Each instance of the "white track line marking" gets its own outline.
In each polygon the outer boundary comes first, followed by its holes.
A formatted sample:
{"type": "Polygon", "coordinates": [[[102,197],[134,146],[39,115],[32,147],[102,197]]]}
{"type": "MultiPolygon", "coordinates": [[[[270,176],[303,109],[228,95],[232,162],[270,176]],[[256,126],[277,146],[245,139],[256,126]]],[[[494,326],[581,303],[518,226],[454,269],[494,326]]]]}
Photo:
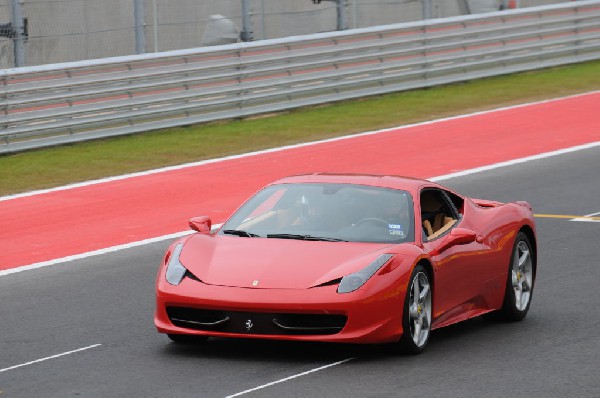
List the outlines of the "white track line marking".
{"type": "Polygon", "coordinates": [[[62,353],[47,357],[28,362],[17,365],[2,369],[0,369],[0,373],[11,370],[45,361],[58,358],[64,356],[70,355],[75,353],[87,350],[101,346],[103,344],[96,344],[77,349],[62,353]]]}
{"type": "Polygon", "coordinates": [[[584,96],[598,94],[600,91],[591,92],[558,98],[516,105],[445,118],[407,125],[355,134],[317,141],[286,146],[219,158],[190,163],[123,175],[71,184],[64,186],[0,197],[0,202],[25,197],[66,190],[120,180],[193,167],[229,160],[244,158],[268,153],[272,153],[297,148],[332,142],[383,133],[395,130],[402,130],[419,126],[428,125],[453,120],[461,119],[479,115],[500,112],[513,109],[567,100],[584,96]]]}
{"type": "MultiPolygon", "coordinates": [[[[600,222],[600,220],[585,218],[574,218],[569,221],[586,222],[600,222]]],[[[600,215],[600,212],[595,212],[597,213],[593,213],[585,215],[584,217],[594,217],[600,215]]]]}
{"type": "MultiPolygon", "coordinates": [[[[167,235],[124,244],[94,251],[65,257],[33,264],[0,271],[0,277],[33,269],[36,269],[52,265],[118,251],[170,239],[175,239],[192,233],[192,231],[186,230],[167,235]]],[[[559,150],[493,164],[435,177],[429,178],[432,181],[437,182],[500,168],[565,154],[575,152],[600,146],[600,141],[596,141],[588,144],[576,146],[559,150]]]]}
{"type": "Polygon", "coordinates": [[[265,384],[225,397],[226,398],[231,398],[236,397],[247,394],[251,392],[259,390],[276,384],[288,381],[295,378],[307,375],[311,373],[326,369],[327,368],[342,364],[354,359],[356,358],[348,358],[341,361],[336,362],[316,368],[312,369],[311,370],[294,375],[272,382],[265,384]]]}
{"type": "Polygon", "coordinates": [[[600,141],[597,141],[586,144],[562,149],[543,153],[526,157],[511,160],[488,165],[440,176],[429,178],[429,180],[436,182],[482,172],[504,167],[528,162],[541,159],[557,156],[569,153],[575,152],[600,146],[600,141]]]}
{"type": "MultiPolygon", "coordinates": [[[[0,270],[0,277],[11,274],[44,267],[51,265],[77,260],[127,249],[148,244],[159,242],[166,240],[175,239],[192,234],[194,231],[190,230],[186,230],[171,234],[143,240],[115,246],[84,253],[69,256],[65,257],[32,264],[15,268],[4,270],[0,270]]],[[[212,229],[218,229],[223,224],[213,224],[212,229]]]]}
{"type": "Polygon", "coordinates": [[[170,239],[174,239],[191,234],[194,231],[188,230],[171,234],[130,243],[119,245],[84,253],[69,256],[65,257],[32,264],[15,268],[4,270],[0,270],[0,277],[19,272],[45,267],[51,265],[82,259],[89,257],[110,253],[122,250],[144,245],[158,242],[170,239]]]}

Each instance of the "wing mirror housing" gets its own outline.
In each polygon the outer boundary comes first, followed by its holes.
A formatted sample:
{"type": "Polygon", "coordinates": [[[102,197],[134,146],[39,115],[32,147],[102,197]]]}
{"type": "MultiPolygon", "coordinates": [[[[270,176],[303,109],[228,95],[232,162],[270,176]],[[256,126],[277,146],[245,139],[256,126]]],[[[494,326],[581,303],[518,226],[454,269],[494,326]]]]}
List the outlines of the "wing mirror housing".
{"type": "Polygon", "coordinates": [[[199,217],[195,217],[189,220],[189,227],[193,230],[198,232],[202,234],[210,234],[212,223],[210,217],[206,216],[201,216],[199,217]]]}
{"type": "Polygon", "coordinates": [[[471,243],[479,239],[475,231],[469,229],[457,227],[451,230],[449,234],[445,237],[439,248],[432,254],[435,255],[439,254],[444,251],[453,246],[459,245],[463,245],[471,243]]]}

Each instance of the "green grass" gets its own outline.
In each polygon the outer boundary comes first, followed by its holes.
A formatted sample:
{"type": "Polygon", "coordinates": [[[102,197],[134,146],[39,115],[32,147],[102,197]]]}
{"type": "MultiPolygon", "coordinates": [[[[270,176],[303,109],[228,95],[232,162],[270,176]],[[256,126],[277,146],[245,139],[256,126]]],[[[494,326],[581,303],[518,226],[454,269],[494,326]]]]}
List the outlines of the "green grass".
{"type": "Polygon", "coordinates": [[[0,156],[0,196],[133,172],[292,144],[357,133],[387,127],[391,127],[521,103],[591,91],[600,89],[600,61],[579,64],[437,87],[295,110],[285,113],[242,120],[212,123],[63,146],[8,155],[0,156]]]}

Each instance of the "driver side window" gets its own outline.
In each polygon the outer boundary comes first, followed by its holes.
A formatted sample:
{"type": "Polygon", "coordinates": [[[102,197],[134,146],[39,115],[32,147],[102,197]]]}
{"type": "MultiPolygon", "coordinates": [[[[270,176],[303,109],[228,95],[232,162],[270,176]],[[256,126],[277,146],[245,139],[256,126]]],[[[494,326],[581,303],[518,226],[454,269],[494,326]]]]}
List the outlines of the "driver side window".
{"type": "Polygon", "coordinates": [[[424,237],[424,241],[431,241],[441,236],[451,229],[458,221],[458,216],[453,207],[448,202],[443,192],[438,189],[429,188],[422,191],[420,196],[421,214],[421,218],[424,237]]]}

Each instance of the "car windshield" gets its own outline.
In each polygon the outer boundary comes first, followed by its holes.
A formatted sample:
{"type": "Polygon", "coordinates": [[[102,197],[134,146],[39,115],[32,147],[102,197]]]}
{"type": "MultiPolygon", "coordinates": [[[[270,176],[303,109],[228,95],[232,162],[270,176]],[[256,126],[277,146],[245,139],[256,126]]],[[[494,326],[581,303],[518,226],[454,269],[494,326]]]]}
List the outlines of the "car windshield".
{"type": "Polygon", "coordinates": [[[219,234],[232,235],[243,238],[266,238],[335,241],[395,243],[414,241],[414,218],[412,197],[408,192],[400,190],[349,184],[326,184],[309,183],[305,184],[280,184],[266,187],[246,202],[222,227],[219,234]]]}

